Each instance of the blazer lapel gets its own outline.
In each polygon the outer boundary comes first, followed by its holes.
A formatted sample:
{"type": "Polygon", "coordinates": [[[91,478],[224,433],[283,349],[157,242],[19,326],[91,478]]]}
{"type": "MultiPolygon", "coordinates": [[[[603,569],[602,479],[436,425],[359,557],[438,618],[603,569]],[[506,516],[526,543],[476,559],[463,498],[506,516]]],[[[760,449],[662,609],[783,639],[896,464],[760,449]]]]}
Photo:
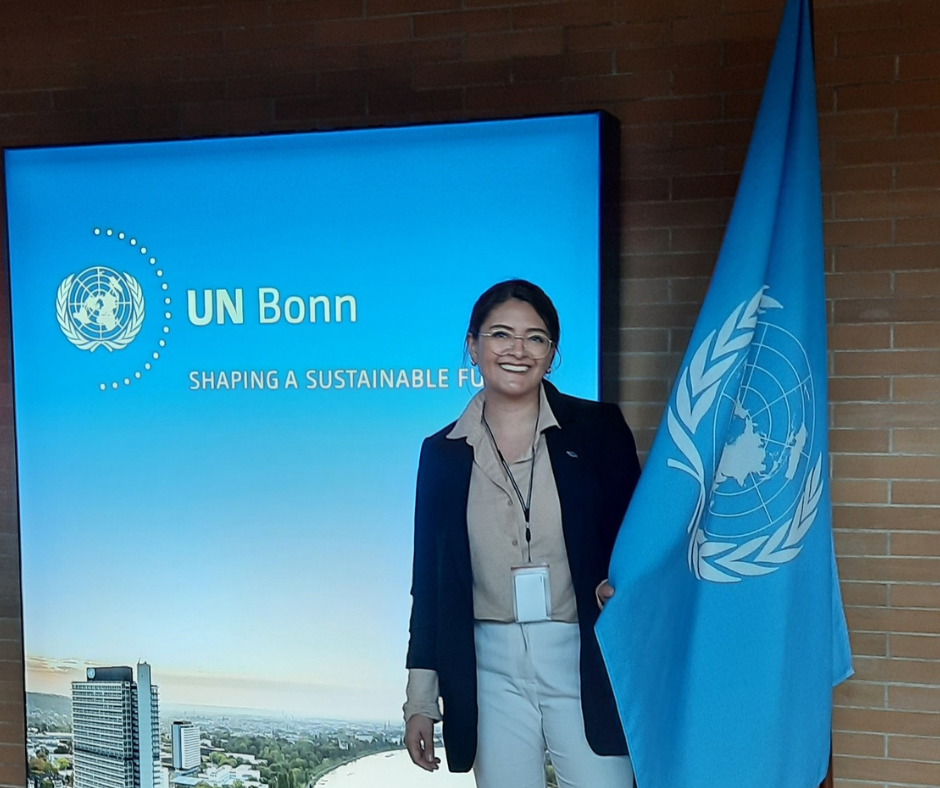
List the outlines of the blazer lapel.
{"type": "Polygon", "coordinates": [[[445,455],[440,466],[445,469],[441,487],[442,523],[442,552],[439,558],[439,569],[443,572],[451,571],[448,560],[450,560],[459,585],[472,599],[472,576],[467,519],[466,515],[473,458],[473,449],[462,439],[457,440],[445,439],[442,451],[445,455]]]}
{"type": "Polygon", "coordinates": [[[576,424],[572,423],[570,410],[562,395],[550,384],[546,383],[546,393],[551,407],[560,427],[548,430],[545,434],[560,504],[563,530],[570,569],[576,585],[581,573],[581,564],[583,556],[583,529],[580,525],[589,502],[585,498],[587,489],[584,462],[581,458],[581,436],[576,424]]]}

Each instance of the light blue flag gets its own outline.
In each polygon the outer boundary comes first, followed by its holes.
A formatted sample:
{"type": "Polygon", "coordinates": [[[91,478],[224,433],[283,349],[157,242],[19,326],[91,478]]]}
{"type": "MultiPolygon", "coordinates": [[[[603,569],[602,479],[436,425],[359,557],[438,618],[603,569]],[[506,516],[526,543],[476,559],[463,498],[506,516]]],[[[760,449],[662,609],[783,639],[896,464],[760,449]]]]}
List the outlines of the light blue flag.
{"type": "Polygon", "coordinates": [[[832,687],[853,672],[832,544],[828,452],[826,333],[820,175],[809,0],[788,0],[739,188],[713,277],[668,405],[615,548],[609,576],[616,591],[596,626],[633,760],[638,788],[812,788],[826,775],[830,744],[832,687]]]}

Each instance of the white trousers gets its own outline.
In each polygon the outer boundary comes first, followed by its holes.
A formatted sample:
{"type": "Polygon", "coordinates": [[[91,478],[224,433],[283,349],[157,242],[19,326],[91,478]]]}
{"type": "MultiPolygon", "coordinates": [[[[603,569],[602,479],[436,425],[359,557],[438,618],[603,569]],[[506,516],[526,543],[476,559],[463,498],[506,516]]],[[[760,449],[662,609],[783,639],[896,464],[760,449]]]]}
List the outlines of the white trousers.
{"type": "Polygon", "coordinates": [[[546,788],[544,762],[546,749],[554,767],[559,788],[633,788],[633,772],[629,756],[599,756],[591,750],[585,736],[581,706],[579,668],[580,638],[577,624],[547,621],[527,624],[480,622],[475,624],[479,719],[477,753],[473,768],[478,788],[546,788]]]}

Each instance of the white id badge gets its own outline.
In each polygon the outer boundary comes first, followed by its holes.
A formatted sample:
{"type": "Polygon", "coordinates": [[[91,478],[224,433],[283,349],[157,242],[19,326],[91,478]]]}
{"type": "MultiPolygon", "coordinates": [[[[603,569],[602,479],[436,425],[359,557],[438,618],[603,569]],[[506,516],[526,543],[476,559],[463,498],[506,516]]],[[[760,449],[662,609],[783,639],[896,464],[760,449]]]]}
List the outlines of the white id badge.
{"type": "Polygon", "coordinates": [[[513,597],[515,621],[521,623],[549,620],[551,610],[551,599],[549,579],[549,568],[547,564],[521,566],[512,568],[513,597]]]}

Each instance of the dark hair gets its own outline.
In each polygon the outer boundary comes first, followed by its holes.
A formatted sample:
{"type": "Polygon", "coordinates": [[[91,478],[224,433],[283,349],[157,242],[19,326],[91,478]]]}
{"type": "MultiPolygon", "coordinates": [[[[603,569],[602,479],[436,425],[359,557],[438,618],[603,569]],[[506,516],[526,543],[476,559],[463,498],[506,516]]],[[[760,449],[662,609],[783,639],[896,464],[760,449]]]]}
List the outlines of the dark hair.
{"type": "Polygon", "coordinates": [[[472,309],[468,327],[468,334],[476,339],[486,318],[494,308],[507,301],[514,299],[527,303],[532,306],[547,328],[549,336],[556,348],[560,339],[560,325],[557,312],[550,298],[540,287],[528,281],[520,279],[512,279],[495,284],[480,295],[472,309]]]}

